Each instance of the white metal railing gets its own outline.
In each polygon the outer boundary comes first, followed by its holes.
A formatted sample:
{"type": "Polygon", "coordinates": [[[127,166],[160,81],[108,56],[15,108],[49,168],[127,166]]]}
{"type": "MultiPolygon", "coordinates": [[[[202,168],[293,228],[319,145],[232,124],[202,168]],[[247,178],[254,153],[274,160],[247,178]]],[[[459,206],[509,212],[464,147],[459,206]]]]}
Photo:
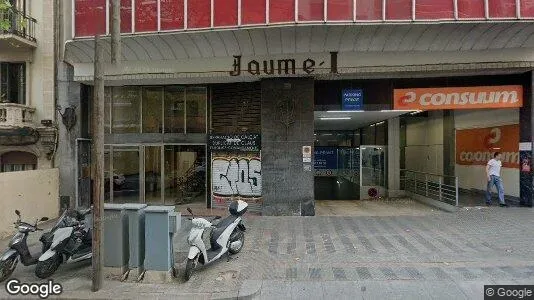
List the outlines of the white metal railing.
{"type": "Polygon", "coordinates": [[[33,116],[36,110],[35,108],[20,104],[12,103],[0,103],[0,127],[34,127],[35,125],[33,122],[33,116]]]}
{"type": "Polygon", "coordinates": [[[407,191],[448,204],[458,206],[459,190],[459,184],[458,177],[445,175],[421,172],[409,170],[401,170],[401,188],[407,191]]]}

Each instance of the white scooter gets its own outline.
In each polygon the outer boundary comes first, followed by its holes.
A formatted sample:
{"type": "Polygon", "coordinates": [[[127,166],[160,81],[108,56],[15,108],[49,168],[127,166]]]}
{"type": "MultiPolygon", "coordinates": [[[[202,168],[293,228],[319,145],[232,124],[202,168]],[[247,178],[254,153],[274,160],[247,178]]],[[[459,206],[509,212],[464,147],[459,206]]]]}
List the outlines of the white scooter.
{"type": "MultiPolygon", "coordinates": [[[[239,200],[230,204],[229,209],[230,215],[215,224],[203,218],[196,218],[190,208],[186,208],[193,217],[192,222],[193,226],[188,237],[188,242],[191,246],[188,254],[188,258],[185,271],[184,278],[187,282],[189,280],[198,263],[206,265],[215,261],[222,257],[225,253],[236,254],[240,252],[244,244],[244,232],[246,229],[242,222],[242,215],[247,211],[248,205],[246,202],[239,200]],[[208,250],[202,238],[204,231],[209,228],[213,228],[210,235],[210,240],[211,246],[208,250]]],[[[214,220],[221,218],[217,217],[214,220]]]]}

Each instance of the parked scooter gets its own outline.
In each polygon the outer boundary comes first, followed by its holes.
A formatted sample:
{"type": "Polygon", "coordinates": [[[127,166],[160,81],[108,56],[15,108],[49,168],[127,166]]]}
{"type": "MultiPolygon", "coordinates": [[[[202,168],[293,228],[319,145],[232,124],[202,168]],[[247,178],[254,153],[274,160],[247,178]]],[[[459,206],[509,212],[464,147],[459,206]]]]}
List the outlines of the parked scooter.
{"type": "Polygon", "coordinates": [[[62,225],[65,226],[56,229],[53,233],[52,243],[49,249],[39,257],[35,271],[36,276],[43,279],[48,277],[55,273],[55,272],[63,262],[68,263],[78,262],[92,258],[92,239],[90,227],[85,220],[86,216],[91,213],[91,209],[80,211],[70,211],[66,214],[62,225]]]}
{"type": "MultiPolygon", "coordinates": [[[[48,220],[48,218],[44,217],[35,221],[33,225],[29,223],[21,221],[21,215],[19,210],[15,210],[15,214],[19,217],[14,224],[18,231],[12,238],[9,244],[9,248],[0,257],[0,282],[2,282],[12,274],[20,260],[23,265],[26,266],[32,265],[37,263],[37,258],[41,255],[32,256],[28,248],[27,242],[27,238],[30,232],[42,231],[43,229],[37,227],[38,222],[43,222],[48,220]]],[[[41,250],[45,250],[48,242],[45,237],[41,241],[43,245],[41,250]]]]}
{"type": "MultiPolygon", "coordinates": [[[[198,263],[205,265],[213,262],[222,257],[225,253],[232,254],[236,254],[240,252],[244,244],[244,232],[246,229],[242,222],[242,215],[247,211],[248,205],[246,202],[239,200],[230,204],[229,209],[230,215],[215,224],[203,218],[196,218],[190,208],[187,209],[193,218],[189,218],[192,222],[193,226],[188,237],[188,242],[191,246],[189,252],[184,277],[185,281],[189,280],[198,263]],[[204,231],[208,228],[213,228],[210,235],[210,240],[211,246],[208,250],[202,238],[204,231]]],[[[220,219],[219,215],[212,220],[220,219]]]]}

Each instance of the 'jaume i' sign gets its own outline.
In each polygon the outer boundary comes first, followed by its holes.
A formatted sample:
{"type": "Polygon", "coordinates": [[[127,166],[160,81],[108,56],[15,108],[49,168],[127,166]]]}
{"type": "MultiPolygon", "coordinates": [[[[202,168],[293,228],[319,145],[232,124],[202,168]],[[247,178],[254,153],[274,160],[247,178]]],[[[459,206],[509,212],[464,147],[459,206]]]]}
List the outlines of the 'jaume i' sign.
{"type": "Polygon", "coordinates": [[[229,73],[230,76],[239,76],[246,73],[250,75],[294,75],[298,73],[312,75],[321,69],[330,69],[330,73],[337,73],[337,52],[330,52],[330,65],[324,60],[320,60],[309,58],[299,60],[294,58],[270,59],[265,60],[253,59],[248,61],[244,61],[241,56],[233,56],[233,60],[232,69],[229,73]]]}
{"type": "Polygon", "coordinates": [[[215,134],[209,136],[209,143],[208,143],[210,151],[227,152],[256,152],[261,150],[261,135],[259,134],[215,134]]]}

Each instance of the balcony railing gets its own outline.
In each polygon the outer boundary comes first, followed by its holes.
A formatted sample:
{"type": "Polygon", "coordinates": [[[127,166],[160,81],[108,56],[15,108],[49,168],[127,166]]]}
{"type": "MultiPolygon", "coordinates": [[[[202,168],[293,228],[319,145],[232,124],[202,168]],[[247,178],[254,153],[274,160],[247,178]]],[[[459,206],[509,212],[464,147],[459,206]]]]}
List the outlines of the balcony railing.
{"type": "Polygon", "coordinates": [[[26,127],[35,127],[33,120],[33,116],[36,110],[36,109],[25,105],[13,103],[0,103],[0,128],[26,127]]]}
{"type": "Polygon", "coordinates": [[[28,40],[32,42],[36,42],[35,33],[35,28],[36,20],[15,9],[10,9],[0,14],[0,20],[9,24],[9,29],[2,28],[2,34],[12,34],[23,38],[28,40]]]}

